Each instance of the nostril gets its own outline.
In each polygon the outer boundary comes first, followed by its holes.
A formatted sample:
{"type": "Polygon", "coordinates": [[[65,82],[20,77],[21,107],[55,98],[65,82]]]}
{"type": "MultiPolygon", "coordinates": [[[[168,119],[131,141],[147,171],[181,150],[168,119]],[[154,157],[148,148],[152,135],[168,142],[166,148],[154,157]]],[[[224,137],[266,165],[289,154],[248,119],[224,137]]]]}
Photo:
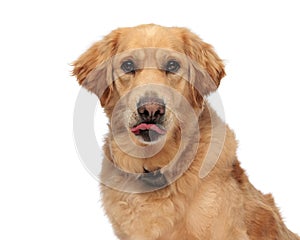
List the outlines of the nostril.
{"type": "Polygon", "coordinates": [[[142,114],[146,115],[144,116],[149,116],[150,115],[149,112],[145,109],[144,109],[142,114]]]}
{"type": "Polygon", "coordinates": [[[165,111],[164,107],[162,106],[160,106],[156,112],[155,110],[154,116],[156,116],[156,117],[164,115],[165,111]]]}
{"type": "Polygon", "coordinates": [[[149,115],[149,112],[146,110],[145,106],[141,106],[140,108],[139,106],[137,110],[139,114],[149,115]]]}
{"type": "Polygon", "coordinates": [[[154,113],[154,117],[155,115],[156,117],[160,115],[161,114],[160,110],[158,110],[154,113]]]}

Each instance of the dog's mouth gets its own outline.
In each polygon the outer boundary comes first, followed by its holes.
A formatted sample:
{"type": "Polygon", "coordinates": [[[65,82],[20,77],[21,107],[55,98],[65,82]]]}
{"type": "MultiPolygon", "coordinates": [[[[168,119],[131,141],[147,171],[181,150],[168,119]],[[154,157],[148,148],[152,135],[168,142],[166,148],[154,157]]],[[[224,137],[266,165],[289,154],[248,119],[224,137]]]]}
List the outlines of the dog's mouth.
{"type": "Polygon", "coordinates": [[[167,132],[166,130],[162,125],[153,123],[148,123],[142,122],[144,123],[140,123],[131,128],[131,132],[137,136],[143,137],[142,138],[143,140],[147,142],[152,142],[158,140],[159,138],[160,137],[166,134],[167,132]]]}

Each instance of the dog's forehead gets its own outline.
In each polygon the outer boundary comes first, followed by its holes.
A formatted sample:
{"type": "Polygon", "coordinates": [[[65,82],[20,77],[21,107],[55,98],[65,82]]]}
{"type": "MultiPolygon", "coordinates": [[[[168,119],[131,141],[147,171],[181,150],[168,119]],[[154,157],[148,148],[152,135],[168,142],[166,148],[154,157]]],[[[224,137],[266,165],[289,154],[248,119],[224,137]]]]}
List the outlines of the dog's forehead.
{"type": "Polygon", "coordinates": [[[181,37],[173,33],[169,28],[154,26],[144,26],[137,28],[130,28],[125,30],[121,32],[121,36],[118,43],[118,51],[121,52],[126,51],[131,49],[144,48],[168,48],[180,52],[183,50],[183,42],[181,37]]]}

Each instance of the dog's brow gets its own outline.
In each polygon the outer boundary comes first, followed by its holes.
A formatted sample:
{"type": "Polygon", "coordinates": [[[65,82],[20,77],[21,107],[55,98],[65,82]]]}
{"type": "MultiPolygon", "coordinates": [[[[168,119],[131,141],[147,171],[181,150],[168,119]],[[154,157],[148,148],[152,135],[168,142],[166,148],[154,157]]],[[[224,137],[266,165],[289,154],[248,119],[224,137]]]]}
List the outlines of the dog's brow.
{"type": "Polygon", "coordinates": [[[117,67],[121,63],[127,60],[132,60],[136,63],[138,68],[157,68],[161,69],[167,61],[172,60],[176,60],[182,64],[185,62],[185,55],[176,51],[170,50],[172,49],[150,48],[142,48],[140,49],[136,49],[119,53],[114,58],[114,63],[117,67]]]}

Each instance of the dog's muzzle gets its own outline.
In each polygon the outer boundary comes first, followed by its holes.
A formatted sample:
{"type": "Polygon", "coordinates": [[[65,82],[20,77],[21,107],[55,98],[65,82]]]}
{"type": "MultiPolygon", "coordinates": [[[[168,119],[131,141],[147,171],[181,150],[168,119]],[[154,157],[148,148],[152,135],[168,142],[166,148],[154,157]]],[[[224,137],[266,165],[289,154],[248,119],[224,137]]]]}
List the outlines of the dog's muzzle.
{"type": "Polygon", "coordinates": [[[166,135],[166,130],[163,125],[165,115],[165,111],[166,107],[164,102],[162,99],[155,97],[142,97],[139,101],[137,105],[137,111],[139,119],[136,125],[132,129],[131,127],[131,132],[138,136],[142,136],[143,140],[149,142],[157,140],[161,135],[166,135]]]}

